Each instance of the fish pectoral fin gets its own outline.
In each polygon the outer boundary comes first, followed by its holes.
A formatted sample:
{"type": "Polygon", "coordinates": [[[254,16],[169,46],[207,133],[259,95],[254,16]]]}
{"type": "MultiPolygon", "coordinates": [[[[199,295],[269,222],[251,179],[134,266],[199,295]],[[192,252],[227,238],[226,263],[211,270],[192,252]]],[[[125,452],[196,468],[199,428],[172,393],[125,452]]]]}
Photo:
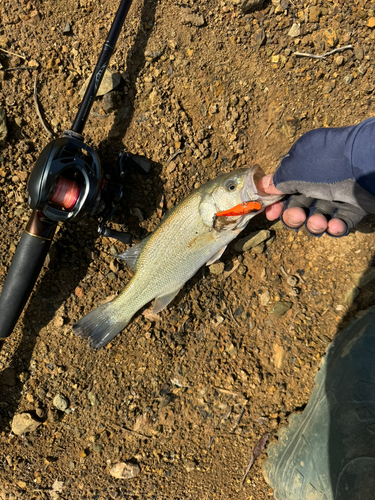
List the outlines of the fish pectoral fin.
{"type": "Polygon", "coordinates": [[[175,297],[179,292],[181,290],[182,286],[177,289],[169,293],[162,296],[156,297],[152,312],[154,314],[156,314],[163,310],[175,297]]]}
{"type": "Polygon", "coordinates": [[[207,267],[208,266],[212,264],[221,257],[227,247],[227,245],[226,245],[223,247],[209,259],[206,263],[207,267]]]}
{"type": "Polygon", "coordinates": [[[139,256],[149,238],[149,236],[148,236],[139,243],[138,243],[134,245],[124,252],[122,254],[116,255],[116,258],[124,260],[134,272],[136,269],[136,267],[139,256]]]}

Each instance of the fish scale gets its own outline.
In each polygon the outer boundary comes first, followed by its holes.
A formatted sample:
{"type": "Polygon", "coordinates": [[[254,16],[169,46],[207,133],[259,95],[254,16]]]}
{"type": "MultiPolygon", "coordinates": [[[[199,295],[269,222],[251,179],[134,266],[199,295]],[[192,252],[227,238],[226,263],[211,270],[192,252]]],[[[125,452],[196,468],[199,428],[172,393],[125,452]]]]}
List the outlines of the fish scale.
{"type": "Polygon", "coordinates": [[[112,301],[102,305],[81,319],[73,328],[75,333],[81,336],[90,338],[90,345],[95,348],[103,347],[118,333],[124,329],[134,314],[146,304],[155,298],[154,313],[159,312],[172,300],[187,281],[205,264],[210,264],[219,258],[229,243],[241,232],[252,217],[261,211],[268,205],[277,201],[281,197],[267,195],[261,196],[257,193],[254,178],[265,174],[257,166],[249,169],[239,169],[215,178],[194,191],[168,213],[153,233],[140,243],[132,247],[118,257],[125,260],[136,272],[123,291],[112,301]],[[258,211],[238,216],[220,218],[220,224],[215,225],[216,213],[254,199],[261,203],[262,209],[258,211]]]}

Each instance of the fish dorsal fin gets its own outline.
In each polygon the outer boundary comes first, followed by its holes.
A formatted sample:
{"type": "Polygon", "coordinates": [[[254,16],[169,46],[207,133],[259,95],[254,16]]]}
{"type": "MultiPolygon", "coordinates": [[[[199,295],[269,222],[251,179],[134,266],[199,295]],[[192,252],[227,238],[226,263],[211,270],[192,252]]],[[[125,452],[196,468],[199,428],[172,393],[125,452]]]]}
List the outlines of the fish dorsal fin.
{"type": "Polygon", "coordinates": [[[148,236],[140,242],[134,245],[127,250],[121,254],[117,255],[116,258],[124,260],[134,272],[135,270],[136,272],[137,262],[140,254],[149,239],[150,236],[148,236]]]}
{"type": "Polygon", "coordinates": [[[223,247],[210,258],[206,263],[207,267],[208,266],[212,264],[221,257],[221,256],[224,252],[227,247],[227,245],[226,245],[223,247]]]}
{"type": "Polygon", "coordinates": [[[177,289],[169,293],[162,296],[156,297],[152,312],[153,314],[157,314],[158,313],[166,307],[174,298],[178,293],[182,287],[182,286],[177,289]]]}

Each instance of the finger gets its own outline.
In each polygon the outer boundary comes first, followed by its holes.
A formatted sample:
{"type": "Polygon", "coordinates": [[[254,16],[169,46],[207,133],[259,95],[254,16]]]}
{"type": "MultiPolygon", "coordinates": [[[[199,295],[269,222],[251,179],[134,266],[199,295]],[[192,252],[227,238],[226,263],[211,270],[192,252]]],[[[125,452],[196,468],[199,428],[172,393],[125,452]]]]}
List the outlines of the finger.
{"type": "Polygon", "coordinates": [[[273,183],[273,175],[266,175],[259,180],[257,185],[257,189],[267,194],[284,194],[284,193],[276,188],[273,183]]]}
{"type": "Polygon", "coordinates": [[[284,206],[282,202],[277,202],[265,208],[265,214],[268,220],[272,221],[280,217],[282,213],[284,206]]]}
{"type": "Polygon", "coordinates": [[[344,221],[343,220],[334,218],[335,219],[331,219],[328,223],[328,230],[327,228],[328,233],[334,236],[341,236],[345,234],[347,227],[344,221]]]}
{"type": "Polygon", "coordinates": [[[328,226],[328,222],[326,217],[322,214],[313,214],[309,219],[307,223],[307,228],[311,233],[316,234],[320,234],[326,231],[328,226]]]}
{"type": "Polygon", "coordinates": [[[285,210],[285,211],[283,215],[283,222],[288,226],[294,228],[300,227],[305,221],[306,219],[306,213],[304,209],[300,207],[295,207],[285,210]]]}

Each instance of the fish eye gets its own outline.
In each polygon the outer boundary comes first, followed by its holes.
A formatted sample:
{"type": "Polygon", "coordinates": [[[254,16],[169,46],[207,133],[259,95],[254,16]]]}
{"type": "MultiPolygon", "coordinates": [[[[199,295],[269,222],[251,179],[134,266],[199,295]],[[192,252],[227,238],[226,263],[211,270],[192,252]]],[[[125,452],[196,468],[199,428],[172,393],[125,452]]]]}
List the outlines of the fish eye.
{"type": "Polygon", "coordinates": [[[237,185],[235,181],[231,179],[227,181],[226,180],[225,186],[224,186],[227,191],[233,191],[236,187],[237,185]]]}

